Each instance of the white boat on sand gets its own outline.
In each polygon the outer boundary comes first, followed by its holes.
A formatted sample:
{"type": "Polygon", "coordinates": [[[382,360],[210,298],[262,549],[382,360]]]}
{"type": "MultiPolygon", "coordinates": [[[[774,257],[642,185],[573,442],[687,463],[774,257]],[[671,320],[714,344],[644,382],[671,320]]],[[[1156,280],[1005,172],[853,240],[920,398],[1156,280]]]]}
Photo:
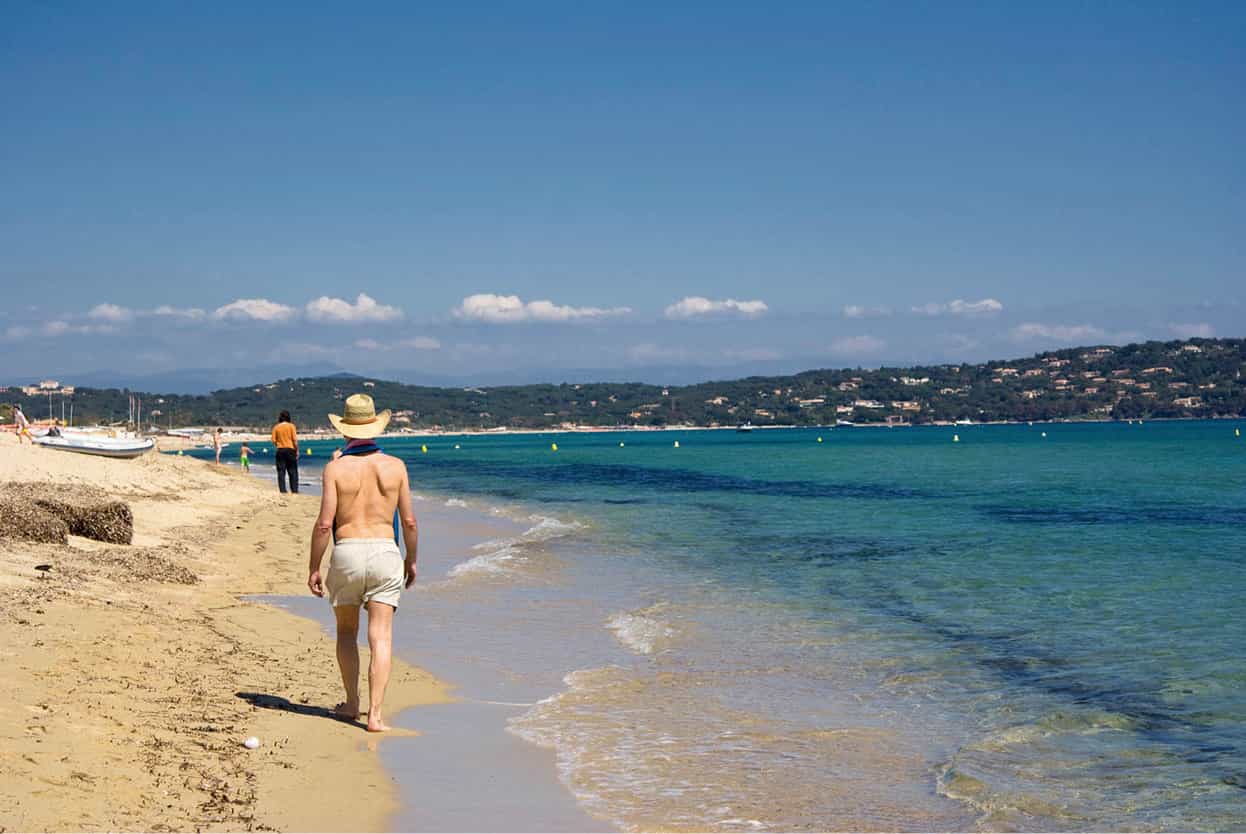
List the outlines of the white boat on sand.
{"type": "Polygon", "coordinates": [[[154,440],[149,438],[123,437],[110,437],[90,434],[66,433],[60,436],[48,435],[34,438],[34,442],[42,447],[105,457],[127,459],[139,457],[154,448],[154,440]]]}

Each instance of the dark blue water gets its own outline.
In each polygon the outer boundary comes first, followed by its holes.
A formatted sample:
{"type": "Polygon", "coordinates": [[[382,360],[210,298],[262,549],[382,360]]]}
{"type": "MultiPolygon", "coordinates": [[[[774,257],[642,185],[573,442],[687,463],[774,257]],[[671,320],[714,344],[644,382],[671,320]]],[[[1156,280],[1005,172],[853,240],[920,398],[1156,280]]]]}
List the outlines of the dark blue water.
{"type": "Polygon", "coordinates": [[[428,592],[433,617],[474,604],[480,617],[505,602],[547,612],[510,622],[516,646],[528,626],[564,651],[533,651],[531,665],[559,666],[565,681],[512,723],[513,732],[557,751],[563,778],[588,810],[629,828],[734,829],[1121,829],[1224,830],[1246,828],[1246,571],[1246,443],[1227,422],[1016,426],[497,436],[388,440],[386,450],[407,458],[416,489],[540,519],[528,535],[493,543],[428,592]],[[602,634],[611,636],[614,654],[599,647],[602,634]]]}

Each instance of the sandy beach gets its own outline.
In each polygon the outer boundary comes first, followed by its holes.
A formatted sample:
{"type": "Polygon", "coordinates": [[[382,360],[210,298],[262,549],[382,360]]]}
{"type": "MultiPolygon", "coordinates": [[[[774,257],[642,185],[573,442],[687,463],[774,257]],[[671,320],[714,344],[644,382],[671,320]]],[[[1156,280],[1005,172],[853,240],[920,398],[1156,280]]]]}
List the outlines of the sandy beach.
{"type": "MultiPolygon", "coordinates": [[[[5,673],[0,679],[0,830],[383,830],[397,808],[397,794],[376,753],[385,740],[327,714],[341,694],[332,641],[316,623],[244,597],[304,594],[307,532],[317,505],[313,496],[280,495],[256,479],[183,456],[151,455],[132,461],[116,461],[23,446],[0,436],[0,495],[70,490],[129,503],[135,520],[132,545],[113,545],[71,535],[67,546],[0,539],[0,647],[5,673]],[[256,751],[241,745],[251,735],[262,740],[256,751]],[[370,800],[341,803],[343,794],[370,800]]],[[[447,702],[447,687],[428,674],[396,659],[386,705],[391,715],[408,706],[447,702]]]]}

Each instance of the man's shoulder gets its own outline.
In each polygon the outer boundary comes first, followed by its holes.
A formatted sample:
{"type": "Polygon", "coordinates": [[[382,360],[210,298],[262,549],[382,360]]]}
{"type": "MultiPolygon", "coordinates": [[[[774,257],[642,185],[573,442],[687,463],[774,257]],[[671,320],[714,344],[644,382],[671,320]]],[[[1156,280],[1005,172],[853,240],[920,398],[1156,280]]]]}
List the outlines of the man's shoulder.
{"type": "Polygon", "coordinates": [[[378,466],[384,466],[393,469],[405,471],[406,466],[404,461],[399,457],[383,452],[379,452],[376,456],[378,466]]]}

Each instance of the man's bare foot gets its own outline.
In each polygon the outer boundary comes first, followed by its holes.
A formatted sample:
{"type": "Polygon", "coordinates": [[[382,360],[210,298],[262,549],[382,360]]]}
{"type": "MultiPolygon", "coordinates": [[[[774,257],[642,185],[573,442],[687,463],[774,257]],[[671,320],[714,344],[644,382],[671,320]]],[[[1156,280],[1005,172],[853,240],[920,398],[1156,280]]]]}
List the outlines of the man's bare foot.
{"type": "Polygon", "coordinates": [[[379,717],[375,718],[370,713],[367,725],[367,731],[376,733],[390,731],[392,728],[381,719],[379,717]]]}
{"type": "Polygon", "coordinates": [[[350,721],[354,721],[358,719],[360,714],[358,704],[353,705],[343,702],[336,705],[333,710],[336,717],[350,721]]]}

